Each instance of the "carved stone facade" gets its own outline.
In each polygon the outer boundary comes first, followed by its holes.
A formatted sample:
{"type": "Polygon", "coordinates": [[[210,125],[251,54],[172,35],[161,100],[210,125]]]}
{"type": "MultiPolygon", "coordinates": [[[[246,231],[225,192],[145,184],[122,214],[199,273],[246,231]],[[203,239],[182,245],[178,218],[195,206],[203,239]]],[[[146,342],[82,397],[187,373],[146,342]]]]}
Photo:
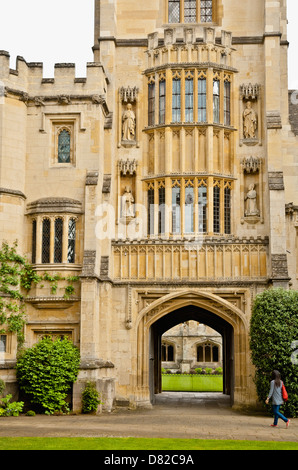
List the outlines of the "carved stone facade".
{"type": "MultiPolygon", "coordinates": [[[[233,406],[256,405],[249,346],[249,325],[253,300],[258,293],[272,286],[298,289],[298,208],[297,93],[287,91],[287,23],[285,3],[260,0],[249,2],[212,1],[212,12],[208,14],[201,1],[192,2],[194,6],[190,12],[183,1],[174,3],[163,0],[148,3],[131,1],[129,9],[125,1],[95,0],[95,23],[94,62],[88,63],[86,78],[76,78],[74,64],[56,64],[54,79],[43,78],[41,62],[29,63],[19,56],[14,70],[7,52],[0,51],[0,238],[12,244],[17,239],[20,252],[26,255],[38,273],[60,274],[63,280],[55,293],[48,284],[36,286],[28,295],[25,346],[30,347],[44,335],[67,336],[80,348],[82,362],[78,381],[74,387],[74,409],[80,410],[82,390],[86,381],[95,380],[108,410],[119,400],[139,406],[151,406],[161,389],[162,336],[169,329],[192,320],[217,331],[222,340],[222,364],[224,371],[224,393],[230,394],[233,406]],[[66,299],[64,295],[68,277],[74,279],[74,291],[66,299]]],[[[16,337],[7,331],[4,351],[0,351],[0,378],[15,385],[16,337]]]]}

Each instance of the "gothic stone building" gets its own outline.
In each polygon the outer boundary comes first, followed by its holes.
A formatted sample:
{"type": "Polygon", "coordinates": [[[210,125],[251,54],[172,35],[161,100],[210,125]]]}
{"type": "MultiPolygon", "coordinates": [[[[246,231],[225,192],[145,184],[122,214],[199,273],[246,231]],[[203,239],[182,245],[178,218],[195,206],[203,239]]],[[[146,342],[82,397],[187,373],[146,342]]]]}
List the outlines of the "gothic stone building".
{"type": "MultiPolygon", "coordinates": [[[[230,395],[233,406],[255,405],[256,400],[249,346],[249,324],[253,299],[260,292],[272,286],[297,289],[298,155],[295,122],[298,94],[290,94],[292,125],[289,116],[287,80],[287,17],[286,0],[244,0],[153,0],[149,2],[114,0],[95,0],[94,62],[87,64],[86,78],[76,78],[74,64],[56,64],[54,78],[44,78],[42,62],[29,63],[18,56],[15,69],[10,69],[9,53],[0,51],[1,103],[0,110],[0,238],[12,244],[16,239],[21,253],[26,254],[37,272],[79,277],[72,297],[65,298],[63,280],[54,295],[47,283],[35,286],[28,295],[25,346],[30,347],[45,335],[68,336],[81,350],[81,370],[74,388],[74,409],[80,409],[80,395],[86,381],[96,381],[106,407],[111,407],[114,400],[124,400],[138,406],[149,406],[161,389],[161,335],[176,325],[194,320],[215,329],[223,338],[224,393],[230,395]]],[[[15,382],[16,337],[8,332],[1,336],[1,377],[12,386],[15,382]]]]}

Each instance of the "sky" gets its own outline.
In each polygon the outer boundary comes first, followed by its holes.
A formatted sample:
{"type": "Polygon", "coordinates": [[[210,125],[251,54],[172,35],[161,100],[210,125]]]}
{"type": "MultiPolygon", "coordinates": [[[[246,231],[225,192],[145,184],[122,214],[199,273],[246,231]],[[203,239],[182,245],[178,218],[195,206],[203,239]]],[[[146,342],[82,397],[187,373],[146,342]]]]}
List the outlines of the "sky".
{"type": "MultiPolygon", "coordinates": [[[[74,62],[76,66],[76,77],[86,77],[86,63],[93,60],[92,48],[93,44],[93,32],[94,0],[0,0],[1,4],[0,33],[0,50],[5,50],[9,52],[11,57],[11,68],[15,68],[16,55],[23,56],[27,62],[44,62],[44,78],[54,77],[54,64],[61,62],[74,62]]],[[[298,0],[288,0],[288,39],[290,43],[289,52],[289,89],[298,89],[298,0]]]]}

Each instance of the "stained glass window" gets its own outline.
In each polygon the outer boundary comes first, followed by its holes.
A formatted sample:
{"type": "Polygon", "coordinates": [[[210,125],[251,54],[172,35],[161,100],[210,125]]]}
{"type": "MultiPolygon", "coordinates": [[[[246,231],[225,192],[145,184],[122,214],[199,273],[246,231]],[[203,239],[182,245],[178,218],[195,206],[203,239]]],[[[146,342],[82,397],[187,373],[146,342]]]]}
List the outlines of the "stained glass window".
{"type": "Polygon", "coordinates": [[[201,0],[201,22],[212,22],[213,18],[213,13],[212,0],[201,0]]]}
{"type": "Polygon", "coordinates": [[[192,23],[196,22],[196,13],[197,7],[196,5],[197,1],[195,0],[184,0],[184,22],[187,23],[192,23]]]}
{"type": "Polygon", "coordinates": [[[69,220],[68,231],[68,258],[67,256],[68,263],[75,263],[75,252],[76,232],[76,223],[75,219],[71,219],[69,220]]]}
{"type": "Polygon", "coordinates": [[[180,0],[169,0],[168,8],[169,12],[169,23],[179,23],[180,21],[180,0]]]}
{"type": "Polygon", "coordinates": [[[51,223],[49,219],[45,219],[43,220],[42,229],[42,263],[45,264],[50,263],[50,237],[51,223]]]}
{"type": "Polygon", "coordinates": [[[55,220],[55,228],[54,249],[54,263],[62,263],[62,258],[63,238],[63,219],[59,218],[55,220]]]}
{"type": "Polygon", "coordinates": [[[58,163],[70,163],[71,159],[70,157],[71,145],[71,136],[69,131],[65,129],[59,133],[58,140],[58,163]]]}

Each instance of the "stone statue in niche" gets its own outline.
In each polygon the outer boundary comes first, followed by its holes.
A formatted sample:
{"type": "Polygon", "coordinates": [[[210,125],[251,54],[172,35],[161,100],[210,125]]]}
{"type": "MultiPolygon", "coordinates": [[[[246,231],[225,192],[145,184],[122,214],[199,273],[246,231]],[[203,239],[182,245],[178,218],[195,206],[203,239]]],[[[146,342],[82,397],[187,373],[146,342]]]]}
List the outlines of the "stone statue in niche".
{"type": "Polygon", "coordinates": [[[124,193],[122,197],[121,206],[121,211],[122,217],[130,218],[134,218],[135,217],[134,210],[134,196],[133,198],[131,187],[127,186],[126,185],[124,193]]]}
{"type": "Polygon", "coordinates": [[[135,141],[136,117],[131,105],[131,104],[127,104],[127,107],[123,114],[122,119],[122,137],[123,141],[135,141]]]}
{"type": "Polygon", "coordinates": [[[248,189],[248,192],[245,198],[246,204],[245,216],[259,216],[260,212],[257,207],[257,193],[255,188],[255,184],[251,184],[248,189]]]}
{"type": "Polygon", "coordinates": [[[257,115],[253,109],[252,110],[252,105],[251,101],[248,101],[245,109],[243,115],[243,126],[244,138],[247,139],[255,139],[256,137],[256,132],[258,125],[258,120],[257,115]]]}

